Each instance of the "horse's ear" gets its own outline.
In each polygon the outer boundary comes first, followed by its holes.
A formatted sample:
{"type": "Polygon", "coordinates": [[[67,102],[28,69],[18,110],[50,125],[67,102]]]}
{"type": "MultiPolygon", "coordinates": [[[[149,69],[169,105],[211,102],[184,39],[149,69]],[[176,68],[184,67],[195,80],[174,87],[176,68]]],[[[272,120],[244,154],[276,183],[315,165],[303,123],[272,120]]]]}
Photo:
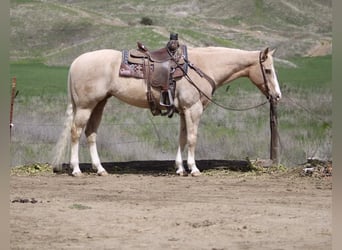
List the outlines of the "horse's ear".
{"type": "Polygon", "coordinates": [[[273,49],[269,52],[269,55],[273,56],[274,52],[275,54],[276,48],[275,48],[273,49]]]}
{"type": "Polygon", "coordinates": [[[267,56],[269,52],[269,47],[268,47],[263,51],[262,52],[261,57],[261,61],[265,61],[267,58],[267,56]]]}

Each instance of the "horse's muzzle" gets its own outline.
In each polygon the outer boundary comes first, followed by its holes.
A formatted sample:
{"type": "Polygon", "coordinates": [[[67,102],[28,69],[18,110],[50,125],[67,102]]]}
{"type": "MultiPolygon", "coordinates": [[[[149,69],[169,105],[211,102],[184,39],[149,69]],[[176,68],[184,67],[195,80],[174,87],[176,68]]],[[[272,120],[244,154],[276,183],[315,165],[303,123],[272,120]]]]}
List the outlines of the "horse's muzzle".
{"type": "Polygon", "coordinates": [[[277,102],[280,101],[281,97],[281,94],[276,95],[273,99],[277,102]]]}
{"type": "Polygon", "coordinates": [[[275,95],[268,95],[267,98],[269,101],[278,102],[279,102],[282,97],[282,95],[281,94],[277,94],[275,95]]]}

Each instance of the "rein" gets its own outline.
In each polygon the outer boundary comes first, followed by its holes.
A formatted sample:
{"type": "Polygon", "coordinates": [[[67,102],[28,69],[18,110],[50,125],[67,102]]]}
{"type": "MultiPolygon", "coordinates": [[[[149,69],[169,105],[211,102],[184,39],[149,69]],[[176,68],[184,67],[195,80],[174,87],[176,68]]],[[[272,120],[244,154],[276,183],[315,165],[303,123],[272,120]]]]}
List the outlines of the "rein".
{"type": "MultiPolygon", "coordinates": [[[[184,76],[188,81],[188,82],[196,88],[198,92],[202,95],[212,103],[223,109],[233,111],[245,111],[258,108],[266,104],[269,101],[266,101],[257,105],[245,108],[234,108],[225,106],[215,101],[210,97],[203,92],[193,81],[185,70],[180,66],[176,60],[174,60],[177,65],[177,67],[181,68],[184,74],[184,76]]],[[[215,82],[211,77],[206,74],[187,59],[183,57],[185,61],[189,66],[191,68],[198,74],[203,78],[203,77],[209,82],[212,87],[213,88],[212,93],[213,94],[215,90],[215,82]]],[[[268,87],[265,74],[262,65],[261,54],[260,52],[259,59],[259,60],[264,79],[264,82],[268,90],[268,87]]]]}

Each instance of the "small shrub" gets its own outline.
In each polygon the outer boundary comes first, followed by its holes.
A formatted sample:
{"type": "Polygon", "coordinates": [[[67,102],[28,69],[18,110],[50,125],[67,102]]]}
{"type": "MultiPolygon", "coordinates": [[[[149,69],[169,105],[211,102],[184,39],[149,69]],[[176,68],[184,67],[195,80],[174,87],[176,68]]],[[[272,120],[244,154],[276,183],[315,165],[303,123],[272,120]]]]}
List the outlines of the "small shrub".
{"type": "Polygon", "coordinates": [[[153,25],[153,20],[151,18],[147,17],[143,17],[140,22],[140,24],[145,25],[149,25],[147,26],[153,25]]]}
{"type": "Polygon", "coordinates": [[[92,207],[84,205],[80,204],[74,204],[68,207],[71,209],[75,209],[80,210],[92,209],[90,208],[92,207]]]}

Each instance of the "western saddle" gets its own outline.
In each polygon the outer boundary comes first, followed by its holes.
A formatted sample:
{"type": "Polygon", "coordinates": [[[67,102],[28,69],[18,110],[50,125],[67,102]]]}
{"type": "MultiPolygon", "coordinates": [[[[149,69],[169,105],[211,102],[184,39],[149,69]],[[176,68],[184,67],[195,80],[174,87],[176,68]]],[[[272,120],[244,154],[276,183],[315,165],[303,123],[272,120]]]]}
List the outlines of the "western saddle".
{"type": "Polygon", "coordinates": [[[153,51],[149,51],[142,43],[137,42],[137,49],[127,50],[122,51],[122,61],[119,72],[119,76],[128,77],[132,77],[140,79],[145,79],[147,86],[147,98],[151,111],[153,115],[167,115],[171,118],[175,110],[174,103],[175,92],[176,86],[176,82],[182,78],[187,72],[187,49],[186,45],[179,45],[178,40],[178,34],[171,33],[169,42],[167,43],[166,47],[153,51]],[[152,92],[152,87],[160,92],[160,98],[158,103],[152,92]],[[161,111],[166,108],[166,113],[161,111]]]}

